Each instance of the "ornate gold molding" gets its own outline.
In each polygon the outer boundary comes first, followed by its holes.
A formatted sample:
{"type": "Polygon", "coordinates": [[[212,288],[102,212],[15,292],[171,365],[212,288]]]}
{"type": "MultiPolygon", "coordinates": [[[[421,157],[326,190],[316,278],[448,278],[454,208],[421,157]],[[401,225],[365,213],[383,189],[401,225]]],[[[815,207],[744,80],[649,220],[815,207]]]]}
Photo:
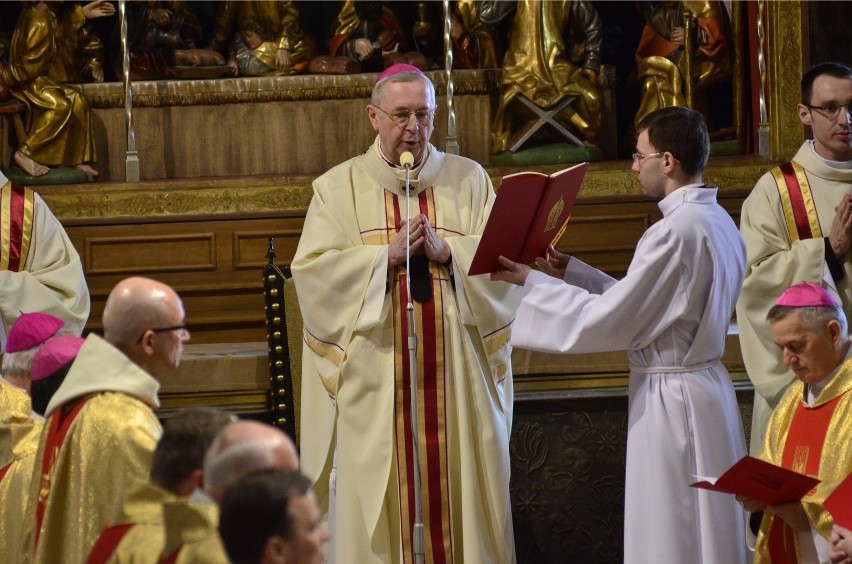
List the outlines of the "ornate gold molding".
{"type": "MultiPolygon", "coordinates": [[[[199,80],[140,81],[132,84],[133,107],[154,107],[297,101],[339,100],[370,97],[376,73],[347,75],[304,75],[273,77],[257,77],[199,80]]],[[[479,70],[460,70],[453,73],[455,95],[473,95],[497,93],[500,71],[496,69],[479,70]]],[[[124,108],[124,89],[120,82],[77,85],[93,108],[124,108]]],[[[446,87],[446,75],[439,71],[429,71],[429,75],[436,87],[436,94],[444,94],[446,87]]]]}
{"type": "Polygon", "coordinates": [[[38,187],[39,192],[57,217],[63,220],[205,214],[306,210],[310,201],[312,176],[293,176],[274,178],[228,178],[152,181],[137,183],[120,183],[88,184],[38,187]]]}
{"type": "Polygon", "coordinates": [[[796,115],[796,106],[800,100],[800,83],[804,64],[803,55],[803,2],[771,1],[766,3],[765,21],[767,41],[766,46],[768,102],[770,129],[770,157],[783,161],[790,160],[804,140],[804,128],[796,115]]]}

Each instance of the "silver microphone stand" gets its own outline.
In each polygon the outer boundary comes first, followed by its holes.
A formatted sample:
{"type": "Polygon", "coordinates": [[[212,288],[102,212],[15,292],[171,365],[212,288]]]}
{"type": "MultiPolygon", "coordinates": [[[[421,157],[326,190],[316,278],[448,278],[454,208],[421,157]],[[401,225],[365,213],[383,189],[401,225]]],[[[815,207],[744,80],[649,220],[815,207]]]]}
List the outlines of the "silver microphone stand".
{"type": "Polygon", "coordinates": [[[416,563],[421,564],[425,563],[424,528],[422,514],[421,486],[419,446],[418,415],[417,386],[417,337],[415,331],[415,323],[414,308],[411,295],[410,256],[410,173],[413,162],[413,155],[407,151],[401,155],[400,160],[406,171],[406,282],[407,296],[406,317],[408,340],[409,363],[410,407],[410,422],[412,430],[412,444],[415,515],[412,534],[412,544],[416,563]]]}

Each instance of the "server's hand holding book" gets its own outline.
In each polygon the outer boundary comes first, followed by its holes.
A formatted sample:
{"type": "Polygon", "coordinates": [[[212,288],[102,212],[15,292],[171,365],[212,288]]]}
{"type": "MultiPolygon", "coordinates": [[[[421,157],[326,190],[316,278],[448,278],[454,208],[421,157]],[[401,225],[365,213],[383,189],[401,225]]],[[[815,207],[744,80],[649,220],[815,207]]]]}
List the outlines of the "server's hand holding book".
{"type": "Polygon", "coordinates": [[[526,172],[508,175],[503,178],[483,234],[467,275],[484,274],[502,270],[497,259],[501,255],[517,263],[530,264],[538,257],[546,257],[547,247],[556,244],[564,232],[579,191],[588,163],[582,163],[550,175],[534,172],[526,172]]]}

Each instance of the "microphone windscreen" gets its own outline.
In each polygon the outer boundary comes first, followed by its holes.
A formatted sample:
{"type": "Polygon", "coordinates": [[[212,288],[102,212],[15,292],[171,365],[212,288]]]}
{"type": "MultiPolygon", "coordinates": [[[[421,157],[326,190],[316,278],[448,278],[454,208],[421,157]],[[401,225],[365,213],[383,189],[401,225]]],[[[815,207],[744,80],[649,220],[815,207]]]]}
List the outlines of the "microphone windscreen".
{"type": "Polygon", "coordinates": [[[413,166],[414,160],[413,154],[408,151],[404,151],[400,156],[400,165],[405,168],[409,168],[413,166]]]}

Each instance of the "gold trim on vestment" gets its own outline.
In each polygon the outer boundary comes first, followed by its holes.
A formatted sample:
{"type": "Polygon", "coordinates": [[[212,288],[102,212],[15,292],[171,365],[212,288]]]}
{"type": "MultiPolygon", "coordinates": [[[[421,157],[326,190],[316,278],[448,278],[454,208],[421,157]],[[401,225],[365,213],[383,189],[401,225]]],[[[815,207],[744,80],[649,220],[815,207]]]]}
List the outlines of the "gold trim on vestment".
{"type": "Polygon", "coordinates": [[[0,270],[8,270],[9,264],[9,258],[11,247],[11,206],[12,190],[11,183],[7,182],[0,193],[0,210],[2,210],[0,217],[0,245],[2,245],[2,253],[0,256],[0,270]]]}
{"type": "MultiPolygon", "coordinates": [[[[822,238],[823,234],[819,222],[819,218],[815,206],[811,189],[804,168],[793,160],[789,163],[793,169],[808,219],[809,227],[812,238],[822,238]]],[[[780,167],[774,167],[771,172],[777,186],[787,229],[791,243],[800,240],[792,202],[784,173],[780,167]]]]}
{"type": "Polygon", "coordinates": [[[20,251],[20,261],[18,271],[26,270],[26,266],[30,244],[32,239],[34,218],[34,205],[35,193],[30,189],[24,188],[24,206],[22,224],[22,235],[20,251]]]}
{"type": "MultiPolygon", "coordinates": [[[[327,360],[339,368],[342,364],[344,357],[343,351],[338,347],[332,344],[321,341],[304,329],[303,332],[305,343],[312,352],[318,356],[327,360]]],[[[338,383],[327,378],[319,374],[321,382],[324,387],[330,395],[336,396],[337,392],[338,383]]]]}
{"type": "Polygon", "coordinates": [[[792,160],[791,164],[795,172],[798,183],[801,188],[802,195],[809,222],[811,232],[814,238],[822,238],[823,234],[820,227],[818,215],[815,206],[812,192],[805,171],[801,165],[792,160]]]}
{"type": "Polygon", "coordinates": [[[780,168],[776,167],[770,171],[775,181],[778,188],[781,205],[787,229],[791,242],[799,241],[798,232],[794,216],[789,193],[783,173],[780,168]]]}

